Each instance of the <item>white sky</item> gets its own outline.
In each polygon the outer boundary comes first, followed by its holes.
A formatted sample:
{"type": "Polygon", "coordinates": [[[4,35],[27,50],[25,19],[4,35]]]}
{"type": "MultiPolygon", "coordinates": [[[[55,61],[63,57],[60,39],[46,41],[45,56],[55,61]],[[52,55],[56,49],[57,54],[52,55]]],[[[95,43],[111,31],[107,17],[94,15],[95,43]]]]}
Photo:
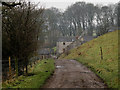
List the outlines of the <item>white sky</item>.
{"type": "Polygon", "coordinates": [[[29,1],[37,3],[40,2],[40,6],[41,5],[46,8],[55,7],[62,10],[65,10],[67,7],[76,2],[82,1],[89,2],[95,4],[104,4],[102,5],[113,4],[119,2],[119,0],[29,0],[29,1]]]}

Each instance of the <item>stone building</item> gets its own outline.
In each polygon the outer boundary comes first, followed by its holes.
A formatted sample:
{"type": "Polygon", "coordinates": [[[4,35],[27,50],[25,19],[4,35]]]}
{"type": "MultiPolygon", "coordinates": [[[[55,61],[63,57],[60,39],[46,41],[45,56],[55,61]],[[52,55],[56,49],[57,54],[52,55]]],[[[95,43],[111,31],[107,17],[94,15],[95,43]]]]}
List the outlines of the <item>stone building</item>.
{"type": "Polygon", "coordinates": [[[52,49],[48,48],[43,48],[39,50],[38,49],[38,54],[40,58],[41,59],[45,59],[50,58],[51,54],[55,53],[54,52],[52,49]]]}
{"type": "Polygon", "coordinates": [[[75,41],[76,38],[74,37],[60,37],[59,39],[58,37],[57,44],[57,54],[61,54],[61,53],[65,52],[65,48],[71,44],[71,43],[75,41]]]}

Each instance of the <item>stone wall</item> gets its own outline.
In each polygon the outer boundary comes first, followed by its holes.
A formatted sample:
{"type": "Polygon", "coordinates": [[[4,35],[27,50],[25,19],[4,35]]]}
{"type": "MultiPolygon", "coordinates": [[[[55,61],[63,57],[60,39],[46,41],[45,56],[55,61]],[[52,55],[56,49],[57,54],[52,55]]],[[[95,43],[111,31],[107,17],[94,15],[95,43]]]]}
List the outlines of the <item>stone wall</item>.
{"type": "Polygon", "coordinates": [[[66,52],[72,49],[73,48],[75,48],[81,45],[83,43],[79,40],[77,40],[73,42],[65,48],[65,50],[66,52]]]}

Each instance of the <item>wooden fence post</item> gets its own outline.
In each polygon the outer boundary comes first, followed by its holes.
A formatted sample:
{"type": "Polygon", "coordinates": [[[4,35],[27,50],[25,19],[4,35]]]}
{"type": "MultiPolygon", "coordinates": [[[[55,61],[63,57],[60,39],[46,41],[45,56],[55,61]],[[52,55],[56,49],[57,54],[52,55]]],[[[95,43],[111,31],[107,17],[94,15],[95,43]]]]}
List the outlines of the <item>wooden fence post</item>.
{"type": "Polygon", "coordinates": [[[11,78],[11,59],[9,55],[9,78],[11,78]]]}
{"type": "Polygon", "coordinates": [[[101,55],[101,60],[103,60],[103,56],[102,47],[100,47],[101,55]]]}
{"type": "Polygon", "coordinates": [[[45,59],[44,56],[43,54],[43,59],[45,59]]]}

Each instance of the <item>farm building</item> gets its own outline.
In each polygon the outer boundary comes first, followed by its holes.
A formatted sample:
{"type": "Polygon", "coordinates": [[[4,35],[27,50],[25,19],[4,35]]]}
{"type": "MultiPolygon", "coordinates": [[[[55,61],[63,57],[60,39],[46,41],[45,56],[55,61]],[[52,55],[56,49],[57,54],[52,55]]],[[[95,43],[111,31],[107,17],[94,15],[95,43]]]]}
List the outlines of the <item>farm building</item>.
{"type": "Polygon", "coordinates": [[[43,48],[38,51],[38,56],[39,54],[40,59],[45,59],[50,57],[50,55],[54,53],[54,50],[49,48],[43,48]]]}
{"type": "Polygon", "coordinates": [[[57,44],[57,54],[60,54],[64,52],[66,47],[70,45],[73,41],[75,41],[76,38],[74,37],[60,37],[59,39],[58,37],[57,44]]]}

